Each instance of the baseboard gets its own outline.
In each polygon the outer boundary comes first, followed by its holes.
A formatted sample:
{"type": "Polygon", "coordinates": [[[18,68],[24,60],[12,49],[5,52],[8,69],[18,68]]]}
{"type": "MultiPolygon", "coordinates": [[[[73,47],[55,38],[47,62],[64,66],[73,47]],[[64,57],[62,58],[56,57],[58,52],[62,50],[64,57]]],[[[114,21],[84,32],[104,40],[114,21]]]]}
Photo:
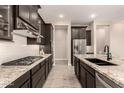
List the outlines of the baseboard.
{"type": "Polygon", "coordinates": [[[57,60],[61,60],[68,61],[68,59],[54,59],[57,60]]]}

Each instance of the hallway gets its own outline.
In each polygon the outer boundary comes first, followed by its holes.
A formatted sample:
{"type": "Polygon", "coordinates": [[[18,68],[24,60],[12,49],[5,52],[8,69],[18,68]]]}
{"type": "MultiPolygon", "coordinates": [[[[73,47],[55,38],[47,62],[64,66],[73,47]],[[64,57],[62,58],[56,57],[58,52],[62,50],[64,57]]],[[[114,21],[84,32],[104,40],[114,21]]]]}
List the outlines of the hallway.
{"type": "Polygon", "coordinates": [[[64,64],[58,64],[54,66],[53,67],[43,87],[44,88],[81,88],[81,86],[75,75],[74,70],[72,66],[67,66],[67,63],[66,65],[64,64]]]}

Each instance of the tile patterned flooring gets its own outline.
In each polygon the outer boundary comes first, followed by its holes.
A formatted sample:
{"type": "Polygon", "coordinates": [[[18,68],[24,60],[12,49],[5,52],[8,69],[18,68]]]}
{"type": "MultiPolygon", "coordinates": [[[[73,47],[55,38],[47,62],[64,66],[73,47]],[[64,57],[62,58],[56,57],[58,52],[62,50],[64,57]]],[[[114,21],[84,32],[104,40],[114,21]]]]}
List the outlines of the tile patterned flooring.
{"type": "Polygon", "coordinates": [[[44,88],[81,88],[81,86],[75,75],[74,70],[72,66],[67,66],[67,63],[66,65],[64,64],[58,64],[54,66],[53,67],[43,87],[44,88]]]}

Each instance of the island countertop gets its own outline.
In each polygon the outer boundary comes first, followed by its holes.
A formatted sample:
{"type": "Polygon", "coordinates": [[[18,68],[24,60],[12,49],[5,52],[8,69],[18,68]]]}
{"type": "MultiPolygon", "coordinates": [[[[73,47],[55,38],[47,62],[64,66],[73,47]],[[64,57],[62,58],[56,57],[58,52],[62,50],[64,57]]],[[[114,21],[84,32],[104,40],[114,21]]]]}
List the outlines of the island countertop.
{"type": "Polygon", "coordinates": [[[81,60],[81,61],[85,63],[94,69],[98,72],[105,76],[117,84],[121,87],[124,87],[124,60],[118,58],[114,58],[111,60],[107,62],[110,62],[118,65],[114,66],[100,66],[88,61],[89,60],[84,59],[87,58],[96,58],[107,61],[106,58],[106,56],[104,55],[96,55],[90,54],[84,55],[80,54],[82,55],[78,54],[75,54],[77,55],[73,55],[76,57],[81,60]]]}
{"type": "Polygon", "coordinates": [[[30,65],[26,66],[6,66],[0,65],[0,88],[3,88],[10,84],[18,78],[30,70],[38,64],[42,62],[47,58],[52,55],[50,54],[46,54],[42,56],[44,57],[43,58],[37,61],[30,65]]]}

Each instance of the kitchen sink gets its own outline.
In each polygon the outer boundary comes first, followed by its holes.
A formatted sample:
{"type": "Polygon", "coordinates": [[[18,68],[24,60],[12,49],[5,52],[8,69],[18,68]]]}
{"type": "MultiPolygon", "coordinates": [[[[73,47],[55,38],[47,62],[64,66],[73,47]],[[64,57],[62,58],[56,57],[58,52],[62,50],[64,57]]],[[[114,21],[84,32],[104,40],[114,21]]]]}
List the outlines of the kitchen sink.
{"type": "Polygon", "coordinates": [[[116,66],[117,64],[112,63],[102,60],[95,58],[85,58],[87,61],[88,59],[88,61],[100,66],[116,66]]]}

